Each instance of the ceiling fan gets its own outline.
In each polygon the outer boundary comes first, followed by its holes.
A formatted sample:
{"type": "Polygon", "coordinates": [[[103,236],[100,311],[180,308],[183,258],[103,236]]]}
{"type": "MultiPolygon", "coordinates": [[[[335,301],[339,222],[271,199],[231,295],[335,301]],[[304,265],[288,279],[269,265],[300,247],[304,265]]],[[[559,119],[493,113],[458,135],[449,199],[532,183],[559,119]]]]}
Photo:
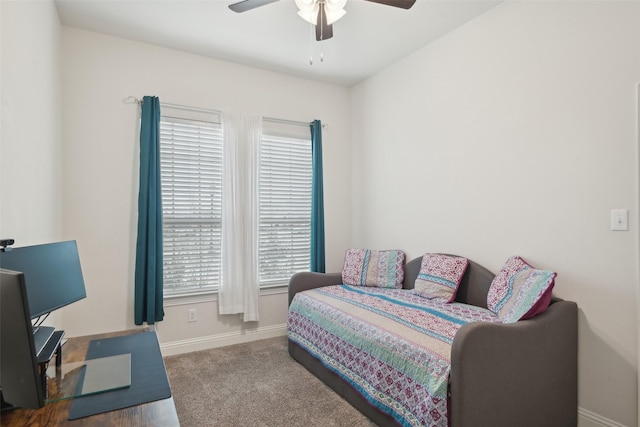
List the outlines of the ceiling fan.
{"type": "MultiPolygon", "coordinates": [[[[315,26],[316,38],[317,41],[327,40],[333,36],[332,24],[347,13],[344,9],[347,0],[295,0],[296,4],[299,8],[298,15],[315,26]]],[[[243,0],[228,6],[232,11],[240,13],[253,9],[278,1],[279,0],[243,0]]],[[[406,9],[410,9],[414,4],[416,0],[363,0],[370,2],[406,9]]]]}

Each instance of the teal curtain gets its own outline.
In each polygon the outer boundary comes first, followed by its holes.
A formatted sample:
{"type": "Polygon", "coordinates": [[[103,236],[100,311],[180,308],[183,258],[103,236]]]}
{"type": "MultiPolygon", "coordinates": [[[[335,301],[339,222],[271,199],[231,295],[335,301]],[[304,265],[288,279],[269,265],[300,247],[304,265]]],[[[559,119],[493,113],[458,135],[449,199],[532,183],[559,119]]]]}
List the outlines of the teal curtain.
{"type": "Polygon", "coordinates": [[[325,242],[324,219],[323,182],[322,147],[322,126],[320,120],[315,120],[310,124],[311,132],[312,154],[312,203],[311,226],[311,262],[310,271],[325,273],[325,242]]]}
{"type": "Polygon", "coordinates": [[[163,263],[161,187],[160,174],[160,154],[159,150],[160,136],[160,103],[158,97],[144,96],[142,103],[140,138],[140,171],[138,205],[138,224],[135,267],[134,320],[136,325],[149,324],[162,320],[164,315],[163,306],[163,263]]]}

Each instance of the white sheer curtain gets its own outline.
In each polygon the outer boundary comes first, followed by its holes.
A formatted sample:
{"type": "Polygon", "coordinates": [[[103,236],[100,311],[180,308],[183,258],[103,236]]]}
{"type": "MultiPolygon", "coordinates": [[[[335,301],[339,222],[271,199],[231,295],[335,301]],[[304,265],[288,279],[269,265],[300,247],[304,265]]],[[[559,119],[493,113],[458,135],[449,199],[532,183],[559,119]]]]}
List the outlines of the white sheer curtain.
{"type": "Polygon", "coordinates": [[[257,252],[258,240],[258,166],[259,145],[262,131],[262,118],[257,116],[223,113],[224,162],[222,208],[222,245],[223,257],[222,278],[219,290],[219,314],[231,314],[244,313],[244,322],[259,321],[258,311],[259,293],[257,252]]]}

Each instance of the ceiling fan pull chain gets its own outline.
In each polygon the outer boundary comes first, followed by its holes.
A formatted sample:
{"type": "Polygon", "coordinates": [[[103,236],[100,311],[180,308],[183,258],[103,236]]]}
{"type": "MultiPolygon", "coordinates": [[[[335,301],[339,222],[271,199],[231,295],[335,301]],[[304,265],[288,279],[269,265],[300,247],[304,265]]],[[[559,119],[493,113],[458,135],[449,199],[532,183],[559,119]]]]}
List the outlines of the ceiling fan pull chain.
{"type": "MultiPolygon", "coordinates": [[[[314,43],[316,40],[316,31],[317,21],[309,19],[309,50],[311,53],[309,56],[309,65],[313,65],[313,57],[314,43]]],[[[324,54],[322,51],[322,45],[320,45],[320,62],[324,62],[324,54]]],[[[322,25],[320,27],[320,40],[324,40],[324,32],[323,34],[324,29],[322,25]]],[[[321,0],[305,0],[313,4],[317,4],[321,0]]]]}
{"type": "Polygon", "coordinates": [[[309,28],[309,53],[310,51],[311,55],[309,55],[309,65],[313,65],[313,42],[311,41],[311,37],[313,37],[313,25],[310,25],[309,28]]]}
{"type": "Polygon", "coordinates": [[[310,53],[309,64],[311,67],[313,64],[313,43],[314,31],[314,27],[312,24],[308,27],[310,28],[309,37],[309,49],[310,53]]]}

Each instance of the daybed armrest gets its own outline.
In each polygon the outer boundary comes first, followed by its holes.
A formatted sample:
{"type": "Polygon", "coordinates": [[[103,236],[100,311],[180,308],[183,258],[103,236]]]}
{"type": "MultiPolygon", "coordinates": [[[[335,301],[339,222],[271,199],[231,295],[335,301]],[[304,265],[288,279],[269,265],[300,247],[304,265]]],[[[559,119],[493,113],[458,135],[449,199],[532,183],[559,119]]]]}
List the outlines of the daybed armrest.
{"type": "Polygon", "coordinates": [[[565,427],[577,425],[577,304],[567,301],[559,301],[550,305],[545,312],[531,319],[509,324],[481,323],[469,323],[460,328],[455,337],[452,346],[450,388],[451,392],[450,415],[451,427],[495,427],[560,426],[565,427]]]}
{"type": "Polygon", "coordinates": [[[290,306],[292,300],[296,293],[307,290],[327,286],[338,285],[342,284],[342,273],[329,273],[307,272],[300,272],[293,275],[289,281],[288,290],[288,302],[290,306]]]}

